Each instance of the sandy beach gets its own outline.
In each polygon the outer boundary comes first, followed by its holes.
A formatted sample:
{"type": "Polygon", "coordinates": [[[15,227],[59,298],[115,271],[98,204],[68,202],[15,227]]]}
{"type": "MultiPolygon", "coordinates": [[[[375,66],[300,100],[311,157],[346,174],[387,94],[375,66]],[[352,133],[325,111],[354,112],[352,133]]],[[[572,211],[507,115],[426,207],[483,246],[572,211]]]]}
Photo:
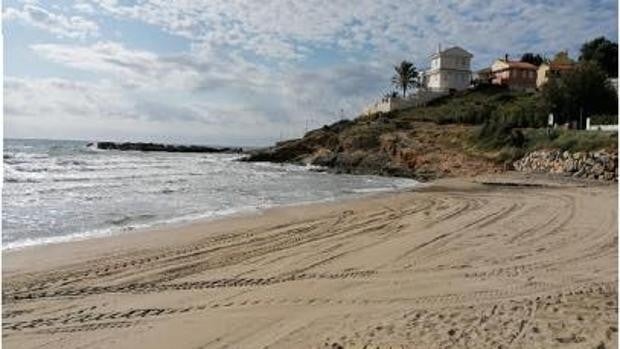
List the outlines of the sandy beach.
{"type": "Polygon", "coordinates": [[[501,184],[505,179],[486,184],[464,180],[441,180],[421,189],[332,203],[276,208],[264,213],[98,239],[31,248],[3,253],[3,344],[5,348],[521,348],[613,348],[617,346],[617,184],[586,185],[582,183],[525,179],[526,186],[501,184]]]}

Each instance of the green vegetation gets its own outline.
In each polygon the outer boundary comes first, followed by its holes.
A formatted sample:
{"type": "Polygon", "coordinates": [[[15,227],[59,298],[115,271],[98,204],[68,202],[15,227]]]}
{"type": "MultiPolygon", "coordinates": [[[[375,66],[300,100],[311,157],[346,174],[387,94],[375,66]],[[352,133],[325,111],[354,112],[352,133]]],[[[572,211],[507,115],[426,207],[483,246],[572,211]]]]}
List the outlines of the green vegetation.
{"type": "Polygon", "coordinates": [[[470,142],[475,150],[491,152],[498,151],[495,160],[499,162],[511,162],[534,150],[545,149],[559,149],[563,151],[577,152],[578,151],[589,151],[601,149],[615,149],[617,142],[617,134],[606,132],[596,132],[581,130],[563,130],[559,129],[549,130],[537,128],[519,129],[511,129],[507,127],[495,129],[491,131],[482,126],[478,131],[473,133],[470,142]]]}
{"type": "Polygon", "coordinates": [[[600,66],[609,77],[618,77],[618,44],[606,39],[605,37],[599,37],[584,44],[581,49],[580,61],[588,61],[593,62],[600,66]]]}
{"type": "Polygon", "coordinates": [[[499,124],[506,124],[511,127],[540,127],[545,125],[547,118],[548,112],[538,93],[514,92],[502,87],[490,85],[482,85],[472,90],[465,91],[433,101],[424,107],[413,108],[389,113],[392,119],[404,121],[428,121],[440,124],[447,124],[454,123],[472,125],[481,125],[486,123],[499,124]]]}
{"type": "Polygon", "coordinates": [[[395,71],[395,74],[392,79],[392,83],[402,89],[403,94],[403,98],[406,97],[406,93],[408,88],[417,86],[418,80],[418,73],[413,63],[406,61],[402,61],[400,64],[394,67],[395,71]]]}
{"type": "Polygon", "coordinates": [[[544,61],[543,57],[539,54],[534,54],[529,52],[524,54],[523,54],[520,60],[522,62],[524,62],[532,64],[536,66],[540,66],[544,61]]]}
{"type": "MultiPolygon", "coordinates": [[[[426,106],[397,111],[382,115],[367,116],[358,119],[371,125],[382,124],[375,121],[387,119],[398,129],[408,129],[412,123],[422,121],[440,124],[462,124],[476,126],[465,141],[469,153],[483,153],[499,162],[513,161],[530,151],[543,148],[554,148],[572,151],[584,151],[596,149],[614,147],[617,141],[617,133],[592,132],[580,130],[546,130],[548,115],[551,111],[556,111],[556,122],[562,123],[579,120],[579,114],[573,113],[562,114],[559,110],[550,107],[548,91],[539,93],[516,92],[500,87],[487,85],[438,99],[426,106]]],[[[608,124],[617,121],[617,109],[609,103],[604,109],[604,99],[617,103],[616,93],[600,96],[594,91],[580,88],[576,88],[575,84],[584,84],[594,90],[608,89],[605,78],[597,74],[595,65],[587,65],[578,69],[564,81],[555,81],[563,87],[557,92],[561,102],[574,106],[583,101],[588,114],[594,110],[605,110],[608,114],[597,114],[593,119],[592,124],[600,123],[604,119],[608,124]],[[583,96],[598,100],[599,104],[595,107],[585,101],[583,96]],[[594,77],[585,77],[586,74],[594,74],[594,77]]],[[[360,136],[369,135],[371,131],[361,131],[360,136]]],[[[372,139],[378,139],[379,135],[373,134],[372,139]]],[[[583,113],[583,122],[585,125],[585,115],[591,115],[583,113]]]]}
{"type": "Polygon", "coordinates": [[[380,145],[380,135],[391,132],[396,131],[396,124],[385,119],[378,119],[376,120],[369,120],[365,122],[363,121],[356,123],[350,127],[343,130],[340,136],[341,139],[346,139],[346,145],[351,148],[365,150],[374,148],[380,145]]]}
{"type": "Polygon", "coordinates": [[[560,78],[550,79],[542,88],[541,97],[546,109],[554,114],[557,123],[578,122],[579,128],[584,128],[586,116],[601,114],[617,114],[617,106],[618,98],[615,90],[610,84],[604,71],[597,65],[590,62],[582,62],[577,67],[560,78]]]}

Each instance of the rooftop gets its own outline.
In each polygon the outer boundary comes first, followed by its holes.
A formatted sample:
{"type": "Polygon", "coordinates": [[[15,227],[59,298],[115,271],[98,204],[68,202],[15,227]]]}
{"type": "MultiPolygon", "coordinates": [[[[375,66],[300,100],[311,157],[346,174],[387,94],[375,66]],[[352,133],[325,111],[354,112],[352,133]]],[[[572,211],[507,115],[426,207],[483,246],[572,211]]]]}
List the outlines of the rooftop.
{"type": "Polygon", "coordinates": [[[518,61],[512,61],[504,59],[500,59],[498,60],[506,64],[511,68],[515,68],[526,69],[536,70],[537,68],[536,66],[530,63],[518,61]]]}

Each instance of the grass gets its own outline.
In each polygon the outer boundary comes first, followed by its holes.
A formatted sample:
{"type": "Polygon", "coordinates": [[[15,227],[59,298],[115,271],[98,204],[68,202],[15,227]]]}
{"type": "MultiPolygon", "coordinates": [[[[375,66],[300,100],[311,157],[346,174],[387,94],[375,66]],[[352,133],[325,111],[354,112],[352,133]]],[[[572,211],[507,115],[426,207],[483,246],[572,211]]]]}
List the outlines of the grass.
{"type": "MultiPolygon", "coordinates": [[[[545,148],[565,150],[574,152],[616,147],[617,141],[617,133],[594,132],[573,130],[553,130],[550,135],[545,128],[548,112],[541,100],[541,94],[510,91],[504,88],[495,86],[482,86],[475,89],[460,92],[434,100],[426,106],[361,116],[353,121],[338,126],[339,138],[347,148],[362,149],[371,149],[379,146],[381,135],[398,131],[407,131],[413,141],[425,136],[424,132],[419,133],[415,132],[417,122],[431,122],[437,125],[459,125],[468,126],[456,137],[444,128],[434,132],[433,140],[424,143],[459,148],[470,155],[477,155],[501,162],[513,161],[531,151],[545,148]]],[[[593,123],[600,121],[617,122],[617,116],[593,116],[593,123]]]]}
{"type": "Polygon", "coordinates": [[[586,130],[553,130],[550,137],[546,135],[546,130],[540,129],[531,129],[526,132],[527,144],[527,149],[530,150],[549,148],[564,150],[572,152],[585,151],[591,151],[601,149],[617,148],[618,137],[616,132],[584,131],[586,130]]]}
{"type": "Polygon", "coordinates": [[[492,135],[488,137],[479,138],[480,130],[474,131],[470,137],[469,142],[472,147],[469,153],[476,152],[485,153],[487,157],[499,163],[512,162],[535,150],[548,149],[558,149],[562,151],[576,152],[593,151],[603,149],[613,149],[617,148],[618,136],[616,132],[605,132],[578,130],[553,130],[548,135],[546,129],[534,128],[527,129],[511,129],[510,131],[512,136],[504,136],[492,135]],[[522,137],[516,145],[514,141],[514,133],[520,133],[522,137]]]}

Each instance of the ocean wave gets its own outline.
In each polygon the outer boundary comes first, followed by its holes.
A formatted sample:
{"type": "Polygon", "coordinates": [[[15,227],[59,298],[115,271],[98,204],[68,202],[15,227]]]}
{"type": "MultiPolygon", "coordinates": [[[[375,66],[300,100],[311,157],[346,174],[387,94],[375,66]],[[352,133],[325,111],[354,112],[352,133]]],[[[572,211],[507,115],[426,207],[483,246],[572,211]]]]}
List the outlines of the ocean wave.
{"type": "Polygon", "coordinates": [[[106,220],[106,224],[110,224],[114,226],[128,226],[130,223],[135,222],[143,221],[155,218],[156,216],[157,215],[149,214],[139,214],[141,215],[129,216],[125,216],[118,218],[111,219],[107,221],[106,220]]]}
{"type": "Polygon", "coordinates": [[[152,229],[157,227],[207,219],[212,219],[237,214],[257,212],[259,208],[252,206],[244,206],[235,208],[216,210],[200,213],[192,213],[176,217],[156,219],[157,216],[148,214],[124,217],[108,220],[109,227],[51,237],[26,238],[2,243],[2,250],[16,250],[35,246],[61,243],[113,236],[126,232],[148,229],[152,229]]]}
{"type": "Polygon", "coordinates": [[[56,159],[56,164],[60,165],[61,166],[83,166],[90,165],[93,164],[85,160],[73,159],[56,159]]]}
{"type": "Polygon", "coordinates": [[[116,232],[117,233],[122,231],[106,228],[91,231],[50,237],[44,237],[20,239],[15,241],[7,242],[3,241],[2,246],[3,250],[16,250],[41,245],[45,245],[90,239],[93,238],[109,236],[116,232]]]}
{"type": "Polygon", "coordinates": [[[5,175],[4,178],[4,182],[7,183],[39,183],[42,181],[32,178],[23,178],[7,175],[5,175]]]}
{"type": "Polygon", "coordinates": [[[4,166],[4,183],[37,183],[42,181],[42,176],[38,173],[33,173],[23,172],[15,170],[12,166],[4,166]]]}
{"type": "Polygon", "coordinates": [[[3,222],[9,246],[32,245],[74,240],[167,224],[219,217],[244,212],[255,212],[278,205],[297,205],[302,203],[328,201],[358,196],[371,192],[393,190],[409,186],[417,182],[383,177],[353,176],[314,173],[315,167],[298,166],[286,164],[231,162],[239,156],[212,154],[157,154],[98,151],[86,155],[84,143],[60,142],[64,145],[45,155],[46,148],[38,142],[36,148],[25,151],[16,145],[8,148],[4,162],[5,185],[4,190],[3,222]]]}

